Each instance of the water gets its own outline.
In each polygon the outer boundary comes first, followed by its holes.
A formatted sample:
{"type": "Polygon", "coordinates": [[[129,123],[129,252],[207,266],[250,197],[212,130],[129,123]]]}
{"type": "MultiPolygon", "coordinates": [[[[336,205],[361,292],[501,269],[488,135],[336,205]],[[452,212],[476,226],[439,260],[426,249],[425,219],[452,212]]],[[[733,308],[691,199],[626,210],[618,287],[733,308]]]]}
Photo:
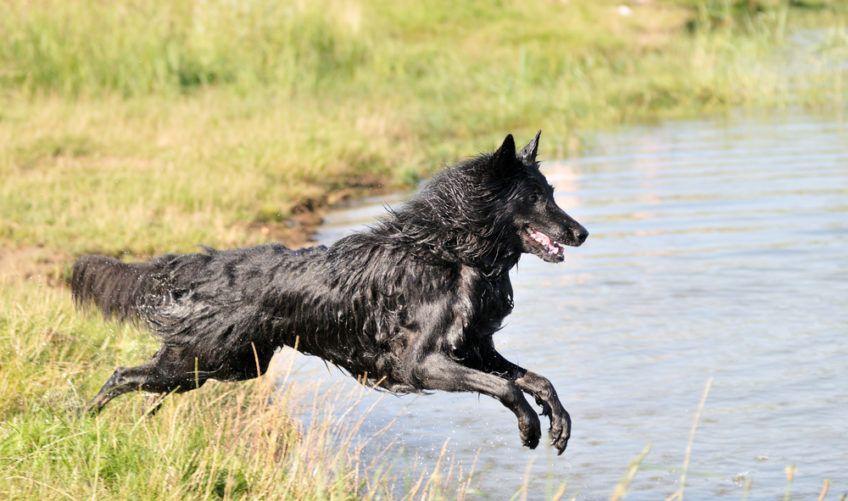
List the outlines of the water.
{"type": "MultiPolygon", "coordinates": [[[[403,464],[434,462],[447,438],[447,452],[467,467],[478,457],[475,484],[482,496],[497,499],[511,496],[528,477],[530,498],[543,498],[565,481],[568,495],[584,499],[607,498],[633,458],[649,443],[651,448],[631,486],[631,499],[657,499],[676,490],[693,415],[707,379],[715,378],[694,440],[686,491],[688,498],[740,497],[749,481],[752,498],[777,498],[786,490],[785,466],[797,465],[792,491],[801,499],[816,496],[825,478],[832,480],[831,494],[848,492],[848,207],[848,130],[840,123],[801,115],[783,119],[679,122],[627,129],[595,138],[595,148],[568,162],[545,162],[543,170],[557,190],[558,203],[592,232],[585,246],[568,252],[565,264],[552,265],[526,255],[512,273],[516,307],[495,342],[507,357],[550,378],[574,421],[573,437],[563,458],[543,443],[535,452],[520,447],[513,414],[492,399],[469,394],[387,397],[368,391],[365,404],[377,402],[362,433],[373,432],[394,421],[380,443],[395,441],[403,464]]],[[[374,220],[395,199],[374,199],[330,215],[317,238],[326,244],[374,220]]],[[[295,355],[296,379],[352,387],[356,383],[314,359],[295,355]]]]}

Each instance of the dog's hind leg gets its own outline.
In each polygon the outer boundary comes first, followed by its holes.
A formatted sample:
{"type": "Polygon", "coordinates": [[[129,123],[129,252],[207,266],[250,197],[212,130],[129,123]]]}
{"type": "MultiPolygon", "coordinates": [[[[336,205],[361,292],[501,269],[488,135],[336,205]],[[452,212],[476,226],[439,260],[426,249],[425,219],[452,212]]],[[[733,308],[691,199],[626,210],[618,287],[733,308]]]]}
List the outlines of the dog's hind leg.
{"type": "Polygon", "coordinates": [[[118,367],[96,395],[88,405],[86,410],[91,414],[97,414],[113,399],[127,392],[150,388],[150,382],[155,378],[156,370],[155,364],[148,363],[140,366],[127,368],[122,367],[118,367]]]}
{"type": "Polygon", "coordinates": [[[494,397],[513,412],[518,419],[520,435],[523,444],[532,449],[537,446],[541,435],[539,419],[517,385],[511,381],[488,373],[466,367],[439,353],[429,355],[413,369],[413,374],[418,383],[425,389],[439,390],[455,392],[476,392],[494,397]]]}
{"type": "MultiPolygon", "coordinates": [[[[188,391],[200,387],[208,378],[192,372],[190,365],[183,360],[179,353],[164,347],[147,363],[139,366],[127,368],[119,366],[88,405],[86,411],[92,414],[97,414],[113,399],[125,393],[138,390],[159,394],[166,394],[172,392],[188,391]]],[[[152,411],[158,410],[158,404],[152,411]]]]}

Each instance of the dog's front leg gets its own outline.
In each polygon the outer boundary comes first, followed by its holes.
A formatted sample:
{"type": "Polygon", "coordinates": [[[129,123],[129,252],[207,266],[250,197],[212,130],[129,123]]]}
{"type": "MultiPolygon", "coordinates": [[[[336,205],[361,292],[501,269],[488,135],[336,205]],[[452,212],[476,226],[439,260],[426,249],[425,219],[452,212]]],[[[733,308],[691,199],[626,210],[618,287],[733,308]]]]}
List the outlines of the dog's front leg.
{"type": "Polygon", "coordinates": [[[520,435],[523,444],[532,449],[538,445],[541,433],[538,417],[522,393],[517,383],[489,373],[469,368],[458,363],[441,353],[432,353],[416,364],[412,372],[417,384],[423,389],[441,390],[454,392],[469,391],[488,395],[497,399],[514,413],[518,419],[520,435]]]}
{"type": "Polygon", "coordinates": [[[483,370],[500,375],[514,382],[517,387],[533,396],[536,401],[543,409],[542,414],[548,416],[550,420],[550,430],[551,444],[557,449],[558,454],[562,454],[567,446],[571,431],[571,418],[560,401],[556,391],[552,384],[547,378],[527,370],[511,362],[496,351],[493,345],[482,352],[483,370]]]}
{"type": "Polygon", "coordinates": [[[525,371],[523,375],[514,380],[518,387],[532,395],[543,409],[543,413],[548,415],[550,422],[550,430],[551,444],[557,449],[559,456],[563,453],[567,446],[571,431],[571,418],[560,401],[556,391],[551,382],[546,378],[530,371],[525,371]]]}

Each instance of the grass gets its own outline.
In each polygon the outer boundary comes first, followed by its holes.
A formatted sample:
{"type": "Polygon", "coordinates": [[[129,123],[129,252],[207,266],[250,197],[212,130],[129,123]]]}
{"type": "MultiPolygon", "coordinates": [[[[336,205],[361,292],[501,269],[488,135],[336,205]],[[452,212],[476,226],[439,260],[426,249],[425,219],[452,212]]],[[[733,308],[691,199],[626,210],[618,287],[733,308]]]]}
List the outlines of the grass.
{"type": "MultiPolygon", "coordinates": [[[[118,399],[108,411],[96,418],[79,415],[80,408],[115,365],[133,363],[151,352],[152,341],[134,328],[113,323],[105,324],[90,316],[76,314],[65,291],[43,285],[21,284],[1,291],[3,304],[10,307],[0,319],[0,360],[4,374],[0,381],[0,418],[0,494],[5,499],[69,498],[202,499],[247,497],[325,499],[390,496],[393,471],[377,468],[364,469],[357,452],[362,447],[356,435],[364,415],[342,421],[339,416],[358,400],[333,394],[303,398],[309,388],[275,387],[273,382],[285,379],[285,367],[265,378],[240,385],[212,384],[200,391],[171,399],[155,417],[143,417],[150,403],[138,398],[118,399]],[[292,421],[288,415],[300,404],[319,410],[304,426],[292,421]]],[[[455,473],[436,467],[408,495],[425,497],[437,495],[450,485],[461,496],[465,487],[455,473]]]]}
{"type": "MultiPolygon", "coordinates": [[[[527,138],[540,127],[545,131],[544,157],[563,157],[580,149],[586,132],[615,125],[746,109],[782,109],[798,106],[841,111],[845,102],[844,70],[831,64],[848,54],[842,2],[675,0],[634,3],[622,14],[619,1],[390,2],[385,0],[290,2],[201,0],[112,2],[69,0],[14,0],[0,4],[0,375],[0,494],[4,497],[283,497],[334,498],[391,496],[389,479],[377,468],[363,468],[353,446],[336,449],[329,445],[350,440],[330,418],[307,429],[289,421],[287,393],[273,394],[267,382],[214,386],[168,401],[158,416],[144,420],[140,398],[126,397],[99,418],[78,417],[75,411],[117,365],[137,363],[154,349],[147,334],[74,312],[62,281],[74,256],[90,251],[134,258],[175,251],[193,251],[198,244],[226,247],[276,240],[301,243],[317,220],[313,211],[352,193],[409,186],[451,160],[491,147],[509,130],[527,138]],[[797,50],[785,42],[791,29],[826,25],[824,42],[797,50]],[[803,64],[804,71],[787,71],[788,57],[803,64]]],[[[409,497],[453,497],[457,494],[435,474],[409,497]]]]}
{"type": "Polygon", "coordinates": [[[844,39],[823,51],[807,53],[808,67],[824,69],[788,75],[773,53],[785,32],[787,9],[770,10],[714,27],[717,12],[687,8],[686,2],[652,3],[622,17],[612,2],[507,2],[489,6],[432,2],[401,5],[393,1],[276,3],[248,2],[140,2],[115,7],[109,2],[12,2],[0,7],[0,30],[5,36],[0,48],[0,174],[7,180],[0,189],[0,239],[20,245],[44,246],[76,254],[91,251],[120,255],[147,255],[165,250],[189,250],[199,243],[216,246],[252,243],[286,235],[292,214],[327,202],[327,195],[354,186],[370,188],[411,184],[449,161],[490,147],[509,130],[525,136],[544,128],[546,157],[565,156],[580,147],[582,133],[595,128],[748,107],[782,107],[792,103],[831,108],[846,95],[838,74],[826,70],[829,55],[845,53],[844,39]]]}

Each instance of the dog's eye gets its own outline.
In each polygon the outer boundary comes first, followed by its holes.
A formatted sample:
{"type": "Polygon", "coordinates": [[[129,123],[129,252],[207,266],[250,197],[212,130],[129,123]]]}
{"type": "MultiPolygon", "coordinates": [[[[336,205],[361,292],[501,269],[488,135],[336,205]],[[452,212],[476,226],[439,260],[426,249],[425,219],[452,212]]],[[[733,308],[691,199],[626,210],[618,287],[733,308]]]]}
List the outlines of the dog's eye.
{"type": "Polygon", "coordinates": [[[539,194],[535,193],[533,193],[528,197],[528,201],[532,204],[534,204],[538,203],[541,198],[539,194]]]}

